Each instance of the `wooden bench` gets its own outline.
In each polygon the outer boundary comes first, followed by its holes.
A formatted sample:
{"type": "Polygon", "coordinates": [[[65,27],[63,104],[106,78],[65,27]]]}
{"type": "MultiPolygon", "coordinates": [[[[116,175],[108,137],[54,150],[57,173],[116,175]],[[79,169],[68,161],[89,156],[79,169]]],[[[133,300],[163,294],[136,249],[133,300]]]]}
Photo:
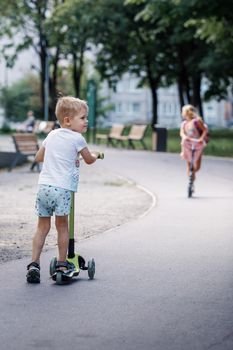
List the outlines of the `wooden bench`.
{"type": "Polygon", "coordinates": [[[111,128],[109,133],[107,134],[96,134],[96,141],[97,143],[101,141],[102,140],[106,140],[108,146],[110,142],[114,147],[114,145],[113,140],[117,140],[117,138],[121,136],[123,132],[124,128],[124,125],[120,124],[114,124],[111,128]]]}
{"type": "MultiPolygon", "coordinates": [[[[35,156],[39,148],[37,137],[35,134],[31,133],[17,133],[12,135],[12,136],[16,151],[16,154],[8,170],[11,171],[18,163],[21,158],[26,156],[26,158],[30,156],[36,157],[35,156]]],[[[34,160],[31,166],[31,170],[33,170],[36,165],[38,171],[40,170],[39,163],[35,162],[34,160]]]]}
{"type": "Polygon", "coordinates": [[[133,149],[135,148],[134,143],[136,141],[141,143],[144,149],[147,149],[147,147],[144,141],[144,137],[147,129],[147,125],[132,125],[131,127],[128,135],[121,135],[116,137],[115,140],[123,145],[125,140],[128,144],[128,148],[132,148],[133,149]]]}

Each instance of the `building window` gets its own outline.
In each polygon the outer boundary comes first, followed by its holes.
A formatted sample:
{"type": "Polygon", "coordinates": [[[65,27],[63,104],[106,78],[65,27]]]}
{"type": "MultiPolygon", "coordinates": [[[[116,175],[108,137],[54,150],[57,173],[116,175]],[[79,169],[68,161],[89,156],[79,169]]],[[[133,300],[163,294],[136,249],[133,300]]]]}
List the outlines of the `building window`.
{"type": "Polygon", "coordinates": [[[120,102],[116,102],[115,107],[115,111],[118,112],[122,112],[122,103],[120,102]]]}
{"type": "Polygon", "coordinates": [[[128,114],[129,113],[131,112],[130,107],[130,103],[128,102],[126,103],[125,104],[125,110],[128,114]]]}
{"type": "Polygon", "coordinates": [[[135,103],[132,103],[132,108],[133,112],[138,113],[136,112],[140,112],[141,108],[141,104],[137,102],[133,102],[135,103]]]}
{"type": "Polygon", "coordinates": [[[163,112],[165,116],[166,114],[166,103],[163,103],[163,112]]]}

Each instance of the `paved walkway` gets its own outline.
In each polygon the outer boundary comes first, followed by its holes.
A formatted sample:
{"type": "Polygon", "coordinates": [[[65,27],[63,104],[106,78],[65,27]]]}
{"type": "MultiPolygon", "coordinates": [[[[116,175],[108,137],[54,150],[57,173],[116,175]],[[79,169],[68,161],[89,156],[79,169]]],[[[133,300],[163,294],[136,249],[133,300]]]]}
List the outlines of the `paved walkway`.
{"type": "Polygon", "coordinates": [[[117,349],[130,350],[203,350],[208,349],[229,350],[233,349],[233,295],[232,268],[233,264],[232,243],[233,235],[232,220],[233,181],[232,177],[233,161],[224,160],[204,159],[203,168],[196,183],[196,196],[192,199],[186,198],[186,185],[185,166],[176,155],[116,150],[107,150],[103,167],[134,180],[154,193],[157,198],[157,205],[144,217],[123,225],[115,229],[81,242],[79,248],[83,255],[88,258],[94,256],[97,263],[97,273],[95,281],[88,281],[84,273],[75,282],[68,286],[55,286],[49,278],[47,271],[52,252],[44,254],[42,264],[42,282],[39,286],[27,285],[24,278],[26,260],[6,263],[0,273],[1,286],[0,293],[1,307],[0,338],[2,350],[30,349],[67,349],[75,347],[82,350],[113,350],[117,349]]]}
{"type": "MultiPolygon", "coordinates": [[[[86,238],[118,226],[135,219],[143,214],[151,207],[153,200],[152,195],[137,186],[137,184],[122,177],[112,171],[105,168],[103,161],[98,161],[94,164],[90,166],[81,161],[80,182],[78,192],[75,199],[76,212],[78,213],[75,218],[75,227],[78,234],[79,240],[86,238]]],[[[0,208],[1,217],[0,222],[0,263],[25,257],[31,255],[31,246],[32,236],[35,230],[36,223],[35,208],[35,197],[37,190],[38,175],[37,171],[31,172],[29,163],[22,166],[14,168],[10,173],[6,170],[0,169],[0,191],[1,195],[0,208]]],[[[56,247],[56,232],[54,221],[52,221],[52,228],[46,241],[45,250],[56,247]]],[[[8,136],[0,137],[0,144],[2,148],[9,150],[13,147],[11,140],[8,136]]]]}

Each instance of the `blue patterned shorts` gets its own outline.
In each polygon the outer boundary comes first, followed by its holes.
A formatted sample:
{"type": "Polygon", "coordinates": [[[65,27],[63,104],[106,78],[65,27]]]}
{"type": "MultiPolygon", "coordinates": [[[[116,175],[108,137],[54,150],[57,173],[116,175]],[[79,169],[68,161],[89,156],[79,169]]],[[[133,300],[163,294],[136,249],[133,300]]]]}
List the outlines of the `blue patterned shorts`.
{"type": "Polygon", "coordinates": [[[40,185],[37,195],[35,208],[36,210],[36,214],[40,217],[48,217],[53,216],[54,211],[56,216],[64,216],[70,214],[71,196],[71,191],[61,188],[48,185],[40,185]]]}

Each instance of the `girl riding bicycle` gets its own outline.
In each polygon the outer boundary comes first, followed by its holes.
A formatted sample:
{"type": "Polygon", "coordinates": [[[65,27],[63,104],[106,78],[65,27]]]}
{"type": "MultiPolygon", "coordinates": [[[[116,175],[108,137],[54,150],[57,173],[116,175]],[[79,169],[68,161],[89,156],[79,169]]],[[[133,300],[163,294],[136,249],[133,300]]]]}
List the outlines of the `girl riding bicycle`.
{"type": "Polygon", "coordinates": [[[181,142],[181,156],[187,163],[187,171],[189,176],[190,172],[190,168],[192,160],[192,149],[195,148],[193,163],[194,164],[193,173],[193,182],[196,176],[196,172],[200,169],[201,165],[201,161],[203,150],[206,144],[205,139],[207,135],[208,130],[203,121],[201,117],[197,113],[197,109],[193,106],[188,104],[188,105],[183,106],[182,111],[183,122],[182,122],[180,130],[181,142]]]}

